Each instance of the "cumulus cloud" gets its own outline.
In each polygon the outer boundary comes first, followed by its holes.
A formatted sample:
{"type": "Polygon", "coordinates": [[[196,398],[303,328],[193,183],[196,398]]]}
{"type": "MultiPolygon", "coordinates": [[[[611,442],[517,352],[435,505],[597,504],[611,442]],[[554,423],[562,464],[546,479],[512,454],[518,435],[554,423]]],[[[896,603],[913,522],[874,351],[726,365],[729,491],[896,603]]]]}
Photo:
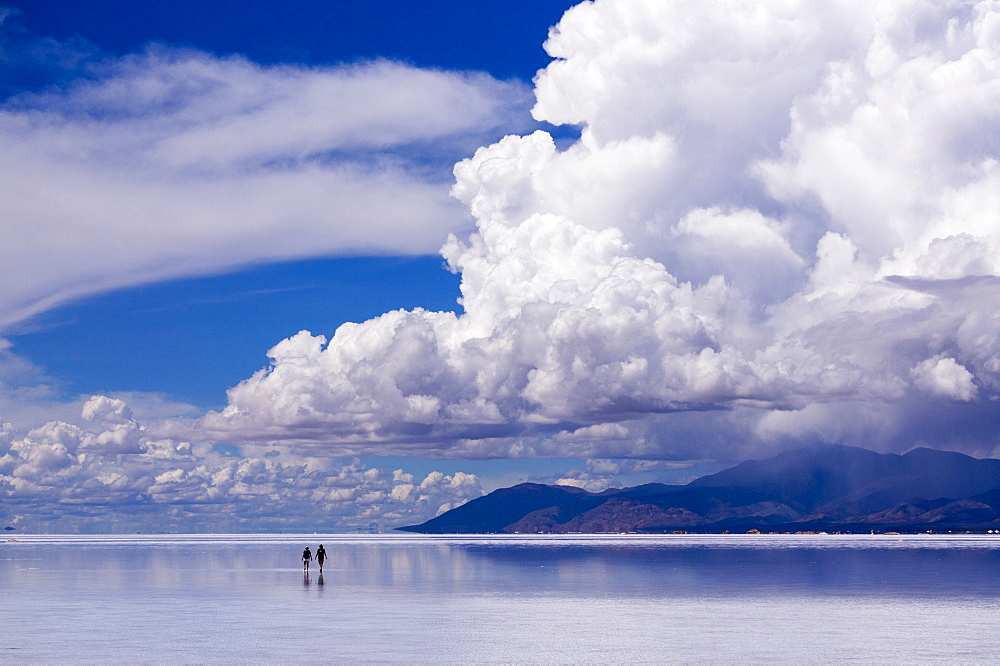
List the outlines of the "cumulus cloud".
{"type": "Polygon", "coordinates": [[[81,295],[154,280],[227,270],[247,263],[350,252],[433,253],[447,235],[467,222],[461,208],[447,198],[447,166],[436,171],[428,162],[465,153],[482,141],[527,124],[528,93],[523,83],[498,81],[484,74],[428,70],[386,61],[326,67],[260,66],[245,59],[157,47],[142,54],[92,64],[86,75],[61,87],[17,95],[0,104],[0,167],[7,177],[0,199],[3,226],[0,328],[81,295]]]}
{"type": "Polygon", "coordinates": [[[963,401],[969,401],[976,397],[977,391],[972,374],[964,367],[951,358],[934,357],[921,362],[910,371],[916,386],[933,394],[963,401]]]}
{"type": "Polygon", "coordinates": [[[18,528],[33,531],[82,531],[113,528],[156,531],[198,528],[248,531],[267,529],[331,530],[382,529],[421,522],[483,494],[478,477],[461,472],[446,474],[433,471],[420,480],[401,469],[390,471],[369,467],[356,460],[341,461],[297,457],[269,448],[238,456],[196,443],[150,438],[122,400],[94,395],[83,406],[83,416],[91,421],[91,429],[53,420],[20,436],[9,424],[0,423],[0,498],[4,498],[1,517],[19,516],[18,528]]]}
{"type": "MultiPolygon", "coordinates": [[[[916,393],[961,401],[978,400],[981,387],[997,388],[996,261],[1000,239],[996,162],[1000,154],[1000,9],[993,2],[807,3],[628,2],[600,0],[570,9],[545,46],[556,59],[536,80],[536,119],[583,125],[582,139],[561,153],[546,133],[507,137],[456,165],[453,193],[475,216],[478,230],[465,240],[452,236],[441,252],[462,279],[462,314],[399,311],[338,329],[330,340],[304,331],[271,349],[272,365],[229,391],[229,407],[198,424],[216,437],[320,441],[352,447],[413,446],[466,455],[492,447],[499,455],[578,446],[596,431],[611,451],[630,441],[634,455],[671,457],[690,446],[634,436],[651,423],[669,430],[664,414],[721,410],[719,430],[759,437],[796,430],[810,410],[825,414],[837,404],[905,404],[916,393]]],[[[891,438],[892,424],[876,417],[882,432],[883,446],[891,438]]],[[[843,431],[832,438],[859,444],[859,432],[843,431]]]]}

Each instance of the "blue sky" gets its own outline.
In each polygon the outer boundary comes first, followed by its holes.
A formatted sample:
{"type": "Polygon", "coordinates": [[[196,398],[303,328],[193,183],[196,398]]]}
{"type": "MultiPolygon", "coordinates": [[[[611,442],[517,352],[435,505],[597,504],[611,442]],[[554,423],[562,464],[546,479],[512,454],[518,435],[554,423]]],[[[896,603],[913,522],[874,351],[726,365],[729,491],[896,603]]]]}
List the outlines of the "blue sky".
{"type": "Polygon", "coordinates": [[[234,530],[387,528],[421,520],[496,487],[524,480],[572,484],[594,490],[655,480],[678,481],[743,460],[821,441],[893,451],[928,445],[992,457],[998,449],[1000,218],[1000,114],[997,10],[987,2],[727,4],[612,0],[573,2],[34,2],[8,3],[0,15],[0,113],[3,237],[0,256],[0,489],[9,501],[0,519],[29,530],[101,531],[109,525],[196,531],[207,512],[232,516],[234,530]]]}
{"type": "Polygon", "coordinates": [[[117,0],[96,0],[92,2],[63,2],[56,0],[9,1],[5,6],[21,10],[17,24],[37,36],[67,43],[83,40],[80,48],[116,57],[140,51],[153,42],[188,47],[217,54],[239,53],[261,64],[303,63],[328,64],[375,58],[402,60],[421,67],[487,71],[499,78],[529,79],[550,60],[541,46],[548,31],[574,2],[566,0],[540,0],[528,3],[485,2],[465,3],[452,0],[424,3],[376,0],[361,3],[344,0],[317,2],[306,0],[222,0],[210,3],[134,3],[117,0]]]}
{"type": "Polygon", "coordinates": [[[226,390],[268,363],[264,352],[275,342],[301,330],[332,331],[345,321],[363,321],[392,309],[420,307],[437,310],[457,310],[458,278],[445,268],[439,256],[397,257],[334,257],[256,266],[232,273],[159,282],[91,297],[46,312],[23,324],[25,333],[8,336],[19,353],[43,366],[65,384],[64,389],[70,393],[128,391],[164,392],[207,409],[224,407],[226,390]]]}

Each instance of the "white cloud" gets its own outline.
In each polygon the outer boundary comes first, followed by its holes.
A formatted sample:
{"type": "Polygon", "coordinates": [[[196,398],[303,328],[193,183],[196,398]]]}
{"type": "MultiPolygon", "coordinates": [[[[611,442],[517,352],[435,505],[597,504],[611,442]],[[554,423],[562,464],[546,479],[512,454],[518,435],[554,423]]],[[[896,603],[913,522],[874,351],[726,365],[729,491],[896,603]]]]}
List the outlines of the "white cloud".
{"type": "MultiPolygon", "coordinates": [[[[932,243],[963,233],[993,244],[997,217],[996,158],[1000,145],[1000,92],[995,84],[1000,57],[997,52],[997,6],[991,2],[927,2],[878,3],[875,7],[876,30],[863,54],[832,63],[826,80],[814,94],[801,97],[791,108],[792,128],[782,145],[783,158],[762,164],[762,175],[769,188],[781,197],[810,196],[821,201],[835,229],[845,231],[868,258],[885,262],[883,273],[924,274],[930,277],[957,277],[954,267],[922,273],[919,264],[932,243]]],[[[992,256],[979,270],[997,271],[992,256]]],[[[966,265],[984,257],[981,251],[964,259],[966,265]]]]}
{"type": "Polygon", "coordinates": [[[82,411],[83,418],[106,425],[134,425],[131,410],[124,401],[106,396],[98,395],[90,398],[85,404],[82,411]]]}
{"type": "Polygon", "coordinates": [[[968,401],[974,399],[977,394],[977,388],[973,380],[972,374],[964,367],[951,358],[937,356],[923,361],[913,368],[911,372],[914,382],[919,388],[936,395],[962,401],[968,401]]]}
{"type": "Polygon", "coordinates": [[[51,422],[19,436],[7,423],[0,426],[0,519],[19,515],[18,529],[45,532],[99,529],[111,520],[120,528],[158,531],[191,528],[249,531],[265,529],[386,529],[405,524],[419,523],[483,494],[477,475],[433,472],[418,483],[402,468],[391,472],[365,466],[359,461],[340,462],[328,459],[302,458],[270,448],[263,455],[229,456],[214,451],[211,447],[170,440],[150,440],[142,426],[126,416],[130,411],[124,401],[93,395],[82,410],[98,427],[91,431],[69,423],[51,422]]]}
{"type": "MultiPolygon", "coordinates": [[[[270,349],[271,365],[230,390],[228,408],[193,421],[165,420],[145,427],[145,441],[283,442],[305,457],[415,452],[460,457],[571,455],[696,460],[818,439],[896,449],[911,447],[919,422],[933,443],[992,450],[996,433],[964,422],[995,423],[1000,381],[1000,87],[1000,5],[994,1],[812,2],[598,0],[570,9],[545,46],[556,59],[535,81],[536,119],[582,125],[581,139],[562,151],[545,132],[506,137],[456,165],[453,195],[475,218],[475,232],[449,236],[441,253],[462,278],[462,314],[399,310],[322,336],[303,331],[270,349]]],[[[399,154],[415,142],[460,140],[499,125],[519,90],[486,78],[422,71],[383,62],[333,71],[258,67],[242,60],[153,52],[122,63],[70,91],[9,102],[0,119],[26,180],[38,168],[63,195],[47,198],[41,225],[17,227],[21,246],[61,225],[70,201],[86,214],[72,242],[46,249],[75,272],[44,282],[19,254],[11,274],[36,290],[8,309],[25,312],[116,275],[131,281],[255,260],[263,243],[271,258],[375,244],[387,251],[428,247],[462,216],[434,198],[438,190],[400,165],[399,154]],[[376,114],[330,101],[360,90],[383,96],[376,114]],[[329,209],[349,221],[372,205],[387,216],[358,224],[329,224],[329,209]],[[149,220],[159,230],[151,237],[131,238],[132,219],[149,220]]],[[[375,504],[424,496],[424,484],[451,488],[460,478],[397,479],[391,486],[370,484],[335,486],[328,496],[375,504]]],[[[72,432],[39,432],[39,465],[58,464],[72,432]]],[[[267,473],[232,470],[241,493],[258,496],[276,486],[267,473]]],[[[157,492],[209,491],[196,469],[186,468],[157,492]]],[[[120,421],[107,449],[134,441],[129,418],[109,405],[92,411],[120,421]]],[[[7,193],[12,211],[28,210],[13,197],[33,195],[27,181],[7,193]]]]}
{"type": "MultiPolygon", "coordinates": [[[[229,406],[192,426],[214,437],[319,442],[332,451],[428,451],[457,456],[581,454],[689,459],[769,446],[792,437],[896,448],[912,446],[910,421],[963,419],[953,400],[990,414],[1000,380],[998,326],[1000,215],[996,166],[1000,161],[1000,5],[995,2],[739,2],[674,2],[599,0],[570,9],[545,46],[557,59],[536,80],[536,119],[583,124],[582,139],[561,153],[546,133],[507,137],[456,165],[454,194],[474,215],[478,229],[469,239],[450,238],[441,252],[462,278],[462,314],[399,311],[338,329],[331,339],[302,332],[271,349],[272,365],[229,391],[229,406]],[[627,429],[588,437],[611,424],[627,429]],[[688,442],[669,434],[693,432],[688,442]]],[[[981,449],[993,434],[965,429],[961,446],[981,449]]]]}
{"type": "Polygon", "coordinates": [[[373,62],[335,67],[260,66],[238,57],[219,58],[202,53],[155,48],[143,54],[95,65],[89,78],[46,92],[20,95],[0,105],[0,168],[7,175],[0,199],[2,217],[0,328],[81,295],[164,278],[221,271],[249,263],[346,252],[403,253],[434,252],[448,233],[466,223],[462,210],[448,199],[443,175],[409,157],[459,153],[501,129],[525,125],[528,94],[521,83],[497,81],[484,74],[424,70],[393,62],[373,62]]]}
{"type": "Polygon", "coordinates": [[[697,475],[691,475],[690,470],[698,461],[674,462],[629,459],[625,460],[601,459],[587,459],[583,469],[575,469],[567,471],[567,476],[557,479],[556,485],[572,486],[584,489],[590,492],[601,492],[610,488],[620,488],[631,487],[655,481],[662,482],[664,475],[670,475],[672,484],[682,484],[694,479],[697,475]]]}
{"type": "Polygon", "coordinates": [[[667,411],[757,390],[755,374],[746,361],[721,348],[718,310],[725,288],[714,281],[699,289],[678,282],[657,263],[632,257],[620,234],[612,230],[593,231],[555,216],[535,216],[514,227],[495,225],[467,245],[454,241],[445,250],[451,263],[463,271],[463,314],[397,311],[365,323],[343,325],[330,341],[303,332],[270,350],[273,367],[229,391],[230,406],[220,414],[210,414],[201,424],[215,436],[224,436],[231,429],[247,438],[406,440],[440,438],[454,432],[484,432],[499,421],[529,429],[626,410],[667,411]]]}
{"type": "Polygon", "coordinates": [[[557,479],[555,485],[581,488],[590,492],[601,492],[607,489],[609,486],[606,480],[586,480],[578,478],[568,477],[557,479]]]}
{"type": "MultiPolygon", "coordinates": [[[[547,51],[557,59],[537,77],[535,117],[555,123],[584,123],[584,140],[567,153],[564,166],[548,181],[559,181],[560,191],[580,192],[579,206],[559,211],[589,226],[617,226],[656,257],[667,260],[685,253],[671,242],[670,228],[693,208],[740,209],[765,202],[759,182],[752,176],[751,164],[776,152],[790,125],[789,109],[796,99],[819,87],[831,62],[862,47],[873,31],[869,2],[699,2],[625,2],[604,0],[580,5],[568,11],[546,44],[547,51]],[[660,163],[646,157],[647,172],[604,183],[579,168],[578,164],[601,163],[610,150],[621,163],[625,144],[633,156],[652,151],[661,156],[660,163]],[[594,199],[603,200],[592,215],[589,210],[594,199]]],[[[805,233],[796,249],[805,249],[810,234],[805,233]]]]}

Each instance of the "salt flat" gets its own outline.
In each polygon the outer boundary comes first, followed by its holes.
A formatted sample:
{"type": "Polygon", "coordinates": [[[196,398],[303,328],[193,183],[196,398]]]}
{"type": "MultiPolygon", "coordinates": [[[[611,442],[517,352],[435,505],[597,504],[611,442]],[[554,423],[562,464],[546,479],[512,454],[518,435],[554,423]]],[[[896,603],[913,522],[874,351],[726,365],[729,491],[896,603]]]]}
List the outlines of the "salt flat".
{"type": "Polygon", "coordinates": [[[2,588],[0,662],[474,661],[478,662],[575,661],[607,662],[720,661],[983,661],[993,659],[992,638],[1000,622],[1000,537],[992,535],[846,536],[819,535],[499,536],[307,535],[19,536],[17,542],[0,544],[0,584],[2,588]],[[330,555],[321,577],[315,564],[305,577],[298,560],[303,546],[323,543],[330,555]]]}

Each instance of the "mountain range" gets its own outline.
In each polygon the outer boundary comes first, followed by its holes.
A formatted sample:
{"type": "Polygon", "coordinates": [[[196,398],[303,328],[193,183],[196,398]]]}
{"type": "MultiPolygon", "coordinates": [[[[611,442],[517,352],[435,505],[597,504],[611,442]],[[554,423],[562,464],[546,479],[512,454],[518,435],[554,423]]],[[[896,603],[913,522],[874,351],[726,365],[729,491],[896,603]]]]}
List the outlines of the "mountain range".
{"type": "Polygon", "coordinates": [[[651,484],[594,493],[570,486],[525,483],[491,492],[424,523],[398,529],[421,533],[490,533],[729,532],[755,530],[773,532],[832,531],[836,532],[985,530],[1000,529],[1000,459],[978,459],[960,453],[919,448],[902,455],[877,453],[866,449],[837,445],[816,445],[757,461],[751,460],[684,485],[651,484]]]}

